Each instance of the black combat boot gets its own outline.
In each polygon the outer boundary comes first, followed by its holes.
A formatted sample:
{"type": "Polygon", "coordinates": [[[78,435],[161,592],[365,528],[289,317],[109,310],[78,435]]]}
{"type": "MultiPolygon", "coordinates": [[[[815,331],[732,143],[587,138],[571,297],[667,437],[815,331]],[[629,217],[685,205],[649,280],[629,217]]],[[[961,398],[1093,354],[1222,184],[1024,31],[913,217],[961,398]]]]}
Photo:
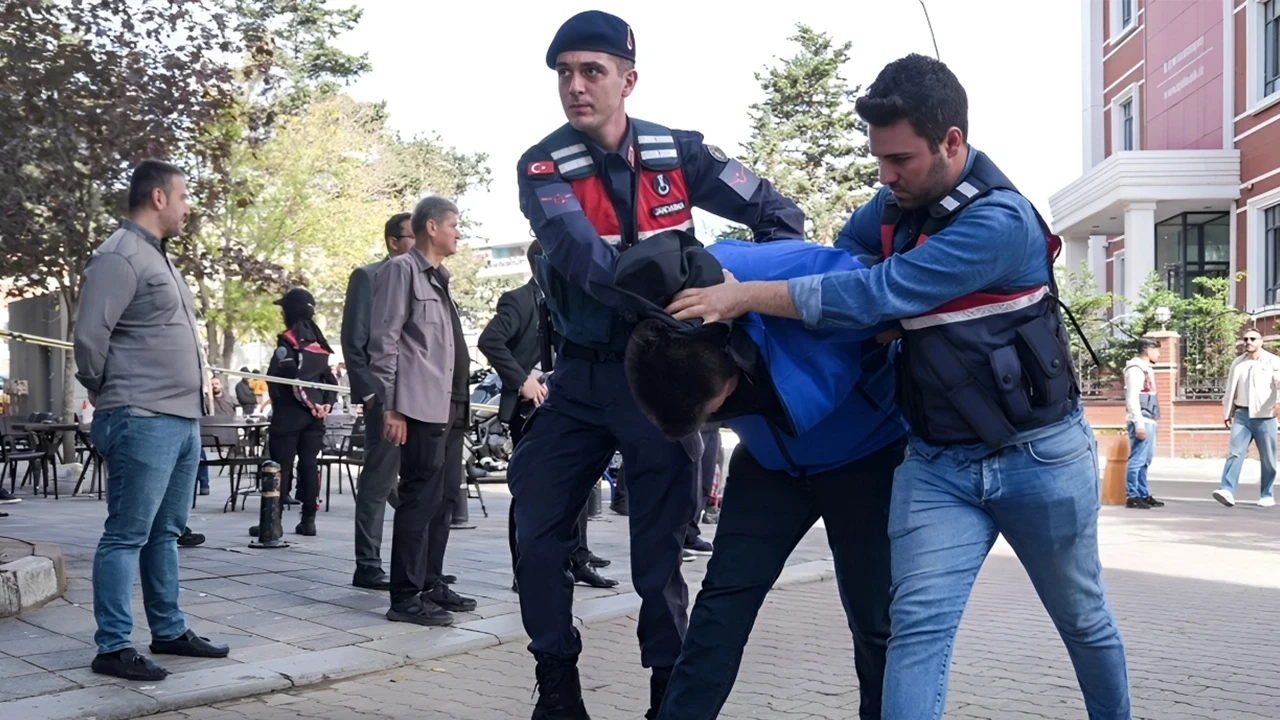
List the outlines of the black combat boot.
{"type": "Polygon", "coordinates": [[[654,667],[652,672],[651,679],[651,693],[650,708],[645,715],[646,720],[654,720],[658,717],[671,675],[672,671],[671,667],[661,668],[654,667]]]}
{"type": "Polygon", "coordinates": [[[542,656],[537,659],[535,672],[539,696],[530,720],[590,720],[582,698],[581,686],[577,665],[577,658],[560,658],[549,656],[542,656]]]}
{"type": "Polygon", "coordinates": [[[301,522],[296,526],[295,531],[297,534],[305,536],[316,536],[315,516],[315,512],[312,507],[310,514],[305,507],[301,517],[301,522]]]}

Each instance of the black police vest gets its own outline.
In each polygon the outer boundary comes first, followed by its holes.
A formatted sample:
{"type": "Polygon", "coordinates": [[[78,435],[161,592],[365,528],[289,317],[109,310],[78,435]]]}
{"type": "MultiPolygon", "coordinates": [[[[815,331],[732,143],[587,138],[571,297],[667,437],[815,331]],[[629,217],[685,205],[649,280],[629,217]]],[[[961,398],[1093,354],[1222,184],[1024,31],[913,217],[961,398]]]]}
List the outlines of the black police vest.
{"type": "MultiPolygon", "coordinates": [[[[996,449],[1008,445],[1017,433],[1040,428],[1061,420],[1075,409],[1080,395],[1065,324],[1058,303],[1053,264],[1062,243],[1036,213],[1045,238],[1047,283],[1030,287],[991,288],[956,299],[920,317],[902,319],[903,337],[898,383],[899,404],[915,435],[935,445],[984,444],[996,449]]],[[[950,194],[927,209],[927,218],[903,252],[907,252],[951,224],[974,200],[997,188],[1018,192],[1004,174],[980,151],[969,173],[950,194]]],[[[881,218],[881,239],[885,258],[892,254],[894,233],[905,215],[889,195],[881,218]]]]}
{"type": "MultiPolygon", "coordinates": [[[[636,237],[624,237],[621,222],[599,176],[599,169],[581,134],[567,123],[538,143],[537,147],[554,160],[557,175],[570,184],[588,220],[603,240],[621,249],[660,232],[677,228],[693,233],[692,208],[682,170],[681,158],[671,130],[657,124],[633,118],[631,124],[634,175],[631,212],[636,237]]],[[[610,352],[619,355],[624,351],[631,327],[616,310],[602,303],[555,271],[543,256],[535,260],[535,271],[557,330],[563,339],[592,350],[610,352]]]]}

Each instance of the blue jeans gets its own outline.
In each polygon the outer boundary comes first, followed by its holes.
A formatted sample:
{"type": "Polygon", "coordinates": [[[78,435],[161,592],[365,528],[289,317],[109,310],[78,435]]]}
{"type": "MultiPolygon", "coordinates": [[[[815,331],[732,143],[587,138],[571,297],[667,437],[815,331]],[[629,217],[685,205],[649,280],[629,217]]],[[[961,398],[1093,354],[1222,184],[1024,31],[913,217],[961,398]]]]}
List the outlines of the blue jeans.
{"type": "Polygon", "coordinates": [[[1146,433],[1146,440],[1138,440],[1135,434],[1135,423],[1127,423],[1127,429],[1130,446],[1129,456],[1126,468],[1126,498],[1144,498],[1150,496],[1147,481],[1148,469],[1153,459],[1157,424],[1153,421],[1144,418],[1146,433]]]}
{"type": "Polygon", "coordinates": [[[934,446],[912,437],[907,459],[896,471],[888,524],[893,582],[890,632],[883,702],[883,720],[935,720],[943,714],[954,638],[973,583],[998,534],[1002,534],[1018,556],[1071,657],[1090,720],[1128,720],[1131,712],[1123,642],[1103,589],[1097,539],[1097,516],[1100,502],[1095,440],[1080,410],[1065,420],[1020,436],[1017,443],[995,452],[976,446],[934,446]]]}
{"type": "Polygon", "coordinates": [[[1234,495],[1238,484],[1241,468],[1251,440],[1256,443],[1262,468],[1261,477],[1260,498],[1271,497],[1276,474],[1277,422],[1275,417],[1261,418],[1250,418],[1247,410],[1237,409],[1233,416],[1233,422],[1230,430],[1229,451],[1224,468],[1220,487],[1230,491],[1234,495]]]}
{"type": "Polygon", "coordinates": [[[186,525],[199,461],[200,438],[197,420],[155,414],[136,408],[122,407],[94,413],[90,438],[107,461],[107,517],[94,559],[93,574],[94,611],[98,627],[95,640],[99,654],[114,652],[131,646],[132,619],[131,602],[135,570],[140,572],[145,611],[153,639],[172,639],[187,631],[185,617],[178,607],[179,567],[176,541],[186,525]]]}

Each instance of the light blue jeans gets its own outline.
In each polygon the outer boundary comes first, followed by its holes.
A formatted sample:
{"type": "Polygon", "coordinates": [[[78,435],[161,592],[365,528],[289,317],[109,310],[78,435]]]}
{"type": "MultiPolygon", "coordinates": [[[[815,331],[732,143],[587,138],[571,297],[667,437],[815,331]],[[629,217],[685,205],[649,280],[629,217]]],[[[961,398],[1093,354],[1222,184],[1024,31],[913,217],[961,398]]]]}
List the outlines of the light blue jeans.
{"type": "Polygon", "coordinates": [[[1240,472],[1251,440],[1257,445],[1261,467],[1260,498],[1272,497],[1276,473],[1277,431],[1277,421],[1275,417],[1261,418],[1250,418],[1247,410],[1236,409],[1230,430],[1229,449],[1220,485],[1221,489],[1229,490],[1234,496],[1238,484],[1240,472]]]}
{"type": "Polygon", "coordinates": [[[1136,427],[1134,423],[1127,423],[1130,450],[1126,468],[1126,498],[1144,498],[1150,496],[1147,480],[1148,469],[1153,459],[1157,426],[1156,422],[1143,418],[1146,429],[1146,440],[1139,440],[1136,436],[1136,427]]]}
{"type": "Polygon", "coordinates": [[[111,653],[131,646],[132,619],[131,602],[135,573],[140,573],[145,610],[153,639],[172,639],[187,631],[185,618],[178,606],[179,566],[176,540],[186,525],[199,462],[200,441],[198,420],[155,414],[137,408],[121,407],[94,413],[90,439],[107,461],[107,520],[94,557],[93,574],[94,611],[98,629],[94,637],[99,653],[111,653]]]}
{"type": "Polygon", "coordinates": [[[882,716],[886,720],[937,720],[944,710],[953,642],[974,581],[998,534],[1002,534],[1020,559],[1071,657],[1090,720],[1128,720],[1131,715],[1125,654],[1122,639],[1104,591],[1097,539],[1097,516],[1100,503],[1096,446],[1091,429],[1079,410],[1067,419],[1019,437],[1019,442],[995,452],[976,446],[934,446],[912,437],[908,457],[895,474],[889,521],[893,583],[890,611],[891,622],[882,716]]]}

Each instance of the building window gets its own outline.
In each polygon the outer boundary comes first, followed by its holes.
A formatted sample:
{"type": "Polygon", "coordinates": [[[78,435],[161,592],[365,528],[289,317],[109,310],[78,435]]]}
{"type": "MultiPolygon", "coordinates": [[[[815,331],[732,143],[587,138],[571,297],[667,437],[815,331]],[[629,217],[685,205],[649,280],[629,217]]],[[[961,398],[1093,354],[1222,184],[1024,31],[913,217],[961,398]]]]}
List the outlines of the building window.
{"type": "Polygon", "coordinates": [[[1133,12],[1134,0],[1119,0],[1120,30],[1128,28],[1133,22],[1133,12]]]}
{"type": "Polygon", "coordinates": [[[1263,245],[1265,249],[1265,289],[1264,304],[1269,305],[1280,304],[1280,205],[1269,207],[1263,211],[1263,245]]]}
{"type": "Polygon", "coordinates": [[[1262,42],[1263,46],[1263,97],[1268,97],[1277,91],[1280,78],[1280,16],[1280,0],[1269,0],[1262,6],[1263,22],[1262,42]]]}
{"type": "Polygon", "coordinates": [[[1133,112],[1133,98],[1128,98],[1121,103],[1120,108],[1120,149],[1125,151],[1134,150],[1133,135],[1133,127],[1134,123],[1133,112]]]}
{"type": "Polygon", "coordinates": [[[1167,287],[1185,298],[1200,291],[1195,280],[1200,277],[1226,278],[1230,271],[1230,230],[1228,213],[1185,213],[1156,224],[1156,269],[1164,280],[1167,287]]]}

